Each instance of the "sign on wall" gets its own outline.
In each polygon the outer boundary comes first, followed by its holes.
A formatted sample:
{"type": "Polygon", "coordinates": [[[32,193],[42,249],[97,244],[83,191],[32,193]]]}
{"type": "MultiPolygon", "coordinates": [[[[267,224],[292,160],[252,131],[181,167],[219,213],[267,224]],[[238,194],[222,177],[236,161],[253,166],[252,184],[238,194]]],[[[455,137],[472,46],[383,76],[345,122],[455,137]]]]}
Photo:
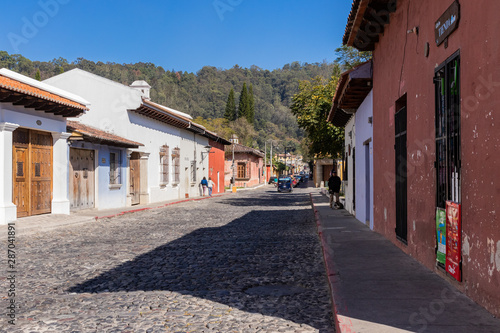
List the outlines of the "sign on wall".
{"type": "Polygon", "coordinates": [[[436,211],[436,221],[437,243],[437,249],[436,260],[443,265],[445,265],[446,257],[446,213],[445,209],[437,208],[436,211]]]}
{"type": "Polygon", "coordinates": [[[435,36],[437,47],[450,36],[458,27],[460,8],[458,2],[455,1],[443,14],[435,23],[435,36]]]}
{"type": "Polygon", "coordinates": [[[458,281],[461,281],[461,266],[460,268],[461,260],[461,205],[451,201],[446,201],[446,244],[447,242],[446,251],[446,271],[458,281]]]}

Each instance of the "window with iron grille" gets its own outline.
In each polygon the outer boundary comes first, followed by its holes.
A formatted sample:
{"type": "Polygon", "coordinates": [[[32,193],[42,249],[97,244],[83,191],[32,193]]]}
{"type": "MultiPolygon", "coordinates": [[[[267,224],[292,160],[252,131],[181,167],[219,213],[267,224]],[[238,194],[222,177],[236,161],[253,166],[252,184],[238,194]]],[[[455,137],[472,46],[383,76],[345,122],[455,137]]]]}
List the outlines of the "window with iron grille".
{"type": "Polygon", "coordinates": [[[180,148],[174,148],[173,151],[172,156],[174,177],[173,182],[174,184],[178,184],[180,181],[180,148]]]}
{"type": "Polygon", "coordinates": [[[110,177],[109,181],[111,185],[121,184],[121,167],[120,169],[121,161],[120,151],[113,151],[111,152],[110,153],[110,169],[109,173],[110,177]]]}
{"type": "Polygon", "coordinates": [[[196,160],[192,161],[191,162],[191,182],[195,183],[197,181],[196,174],[196,160]]]}
{"type": "Polygon", "coordinates": [[[169,154],[169,147],[166,145],[160,147],[160,184],[164,185],[169,183],[169,163],[170,159],[169,154]]]}
{"type": "Polygon", "coordinates": [[[459,203],[461,202],[461,157],[460,116],[460,61],[459,52],[457,52],[436,69],[434,78],[436,102],[435,133],[436,139],[436,178],[437,182],[436,199],[436,205],[440,208],[446,208],[446,201],[449,200],[459,203]]]}

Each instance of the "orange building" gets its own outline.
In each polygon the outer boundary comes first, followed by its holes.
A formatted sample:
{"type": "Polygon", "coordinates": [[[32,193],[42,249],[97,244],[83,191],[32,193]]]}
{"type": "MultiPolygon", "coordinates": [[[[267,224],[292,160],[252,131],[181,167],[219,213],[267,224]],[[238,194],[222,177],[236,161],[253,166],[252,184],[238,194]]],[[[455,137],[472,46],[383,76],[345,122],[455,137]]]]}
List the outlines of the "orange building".
{"type": "Polygon", "coordinates": [[[209,176],[214,183],[213,194],[224,193],[224,178],[225,156],[225,151],[224,146],[230,144],[230,142],[218,137],[209,139],[209,145],[212,147],[209,153],[209,176]]]}

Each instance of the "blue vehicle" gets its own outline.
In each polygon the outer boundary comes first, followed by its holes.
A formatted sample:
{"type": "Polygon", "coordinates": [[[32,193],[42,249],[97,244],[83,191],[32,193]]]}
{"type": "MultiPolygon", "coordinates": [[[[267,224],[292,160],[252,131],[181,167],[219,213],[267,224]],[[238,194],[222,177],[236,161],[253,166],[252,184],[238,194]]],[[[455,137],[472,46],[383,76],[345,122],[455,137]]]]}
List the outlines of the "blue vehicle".
{"type": "Polygon", "coordinates": [[[292,192],[293,188],[292,187],[292,179],[289,177],[282,177],[278,178],[278,184],[277,188],[278,192],[289,191],[287,192],[292,192]]]}

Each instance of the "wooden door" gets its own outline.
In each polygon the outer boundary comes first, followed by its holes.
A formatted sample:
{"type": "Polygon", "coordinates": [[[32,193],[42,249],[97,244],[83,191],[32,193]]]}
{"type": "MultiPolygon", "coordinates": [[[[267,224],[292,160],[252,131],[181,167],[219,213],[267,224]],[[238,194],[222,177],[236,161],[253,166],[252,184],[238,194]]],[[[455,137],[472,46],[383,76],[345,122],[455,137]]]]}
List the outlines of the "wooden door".
{"type": "Polygon", "coordinates": [[[132,205],[140,204],[140,157],[139,153],[132,153],[130,160],[130,189],[131,201],[132,205]]]}
{"type": "Polygon", "coordinates": [[[397,238],[407,244],[407,112],[406,107],[402,107],[395,115],[395,157],[396,163],[395,167],[396,177],[396,227],[395,229],[397,238]]]}
{"type": "Polygon", "coordinates": [[[17,129],[13,135],[13,176],[14,174],[13,199],[14,203],[17,207],[17,216],[19,217],[42,214],[51,212],[52,188],[52,137],[50,133],[41,132],[24,129],[17,129]]]}
{"type": "Polygon", "coordinates": [[[52,138],[51,134],[44,133],[40,132],[30,131],[31,165],[31,215],[36,215],[51,212],[52,188],[52,138]]]}
{"type": "Polygon", "coordinates": [[[29,178],[29,131],[25,129],[16,129],[13,134],[13,202],[17,207],[17,217],[24,217],[30,215],[29,178]]]}
{"type": "Polygon", "coordinates": [[[71,210],[77,210],[93,208],[95,205],[95,188],[94,165],[94,150],[89,150],[70,148],[70,158],[69,197],[71,210]]]}

